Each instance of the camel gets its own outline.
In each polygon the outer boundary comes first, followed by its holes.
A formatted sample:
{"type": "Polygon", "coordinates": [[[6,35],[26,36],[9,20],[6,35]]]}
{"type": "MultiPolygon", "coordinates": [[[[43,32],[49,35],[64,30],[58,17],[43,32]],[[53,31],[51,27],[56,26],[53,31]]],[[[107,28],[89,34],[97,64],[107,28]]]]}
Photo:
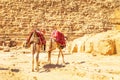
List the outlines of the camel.
{"type": "Polygon", "coordinates": [[[27,40],[24,45],[24,47],[30,47],[32,44],[32,72],[34,72],[35,69],[37,69],[35,70],[39,71],[39,54],[42,47],[46,42],[44,37],[42,33],[40,33],[40,31],[35,30],[31,32],[28,39],[27,40]],[[34,57],[36,57],[36,68],[34,69],[34,57]],[[36,56],[35,55],[36,52],[36,56]]]}
{"type": "MultiPolygon", "coordinates": [[[[59,49],[58,59],[57,60],[57,64],[59,64],[59,59],[61,54],[62,56],[62,60],[65,65],[63,50],[62,52],[63,48],[67,45],[65,44],[63,45],[59,43],[59,42],[54,39],[56,38],[50,38],[50,42],[48,52],[48,61],[51,65],[51,52],[57,48],[59,49]]],[[[59,32],[60,34],[64,36],[63,33],[59,32]]],[[[63,40],[65,41],[65,36],[63,40]]]]}

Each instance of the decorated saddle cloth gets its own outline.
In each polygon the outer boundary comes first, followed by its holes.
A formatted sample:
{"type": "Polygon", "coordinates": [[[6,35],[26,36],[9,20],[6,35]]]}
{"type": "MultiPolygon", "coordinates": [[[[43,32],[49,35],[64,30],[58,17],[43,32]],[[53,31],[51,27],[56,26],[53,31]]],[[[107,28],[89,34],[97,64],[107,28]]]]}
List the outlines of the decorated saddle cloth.
{"type": "Polygon", "coordinates": [[[35,32],[37,36],[39,41],[38,40],[38,44],[42,44],[45,45],[46,43],[45,37],[44,36],[40,31],[34,30],[29,34],[29,36],[27,40],[29,42],[34,32],[35,32]]]}
{"type": "Polygon", "coordinates": [[[60,47],[65,47],[66,46],[66,42],[64,34],[56,30],[54,31],[53,32],[51,36],[56,42],[60,44],[60,47]]]}

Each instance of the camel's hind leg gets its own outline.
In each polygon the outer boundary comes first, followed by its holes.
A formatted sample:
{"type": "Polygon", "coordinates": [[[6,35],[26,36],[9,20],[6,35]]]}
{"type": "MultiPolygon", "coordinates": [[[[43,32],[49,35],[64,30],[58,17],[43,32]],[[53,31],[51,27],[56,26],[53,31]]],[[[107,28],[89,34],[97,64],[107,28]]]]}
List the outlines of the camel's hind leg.
{"type": "Polygon", "coordinates": [[[51,50],[49,50],[48,53],[48,63],[51,63],[51,50]]]}
{"type": "Polygon", "coordinates": [[[52,41],[54,40],[50,39],[50,41],[48,53],[48,63],[52,64],[51,63],[51,53],[56,47],[57,46],[53,44],[56,43],[52,41]]]}
{"type": "Polygon", "coordinates": [[[51,63],[51,52],[57,48],[55,47],[51,47],[53,48],[49,48],[48,53],[48,63],[52,64],[51,63]]]}
{"type": "Polygon", "coordinates": [[[51,54],[53,43],[51,38],[50,41],[48,53],[48,63],[52,64],[51,63],[51,54]]]}

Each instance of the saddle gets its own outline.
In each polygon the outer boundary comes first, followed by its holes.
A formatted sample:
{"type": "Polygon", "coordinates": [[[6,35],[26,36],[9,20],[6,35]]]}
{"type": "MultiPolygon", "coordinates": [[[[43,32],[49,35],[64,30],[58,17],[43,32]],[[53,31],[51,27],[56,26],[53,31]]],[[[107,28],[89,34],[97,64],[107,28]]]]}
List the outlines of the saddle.
{"type": "Polygon", "coordinates": [[[52,35],[53,36],[55,36],[51,38],[55,38],[54,39],[57,43],[60,48],[64,48],[66,46],[66,42],[64,34],[58,31],[54,31],[52,35]]]}
{"type": "MultiPolygon", "coordinates": [[[[39,31],[33,30],[30,34],[27,40],[27,42],[30,42],[30,38],[31,39],[34,32],[35,32],[36,36],[35,41],[39,43],[37,44],[41,44],[45,45],[46,43],[46,41],[44,35],[39,31]]],[[[32,43],[34,41],[32,38],[32,43]]]]}
{"type": "Polygon", "coordinates": [[[40,31],[36,31],[37,35],[39,39],[39,45],[40,43],[44,45],[45,43],[46,45],[46,41],[44,36],[40,31]]]}

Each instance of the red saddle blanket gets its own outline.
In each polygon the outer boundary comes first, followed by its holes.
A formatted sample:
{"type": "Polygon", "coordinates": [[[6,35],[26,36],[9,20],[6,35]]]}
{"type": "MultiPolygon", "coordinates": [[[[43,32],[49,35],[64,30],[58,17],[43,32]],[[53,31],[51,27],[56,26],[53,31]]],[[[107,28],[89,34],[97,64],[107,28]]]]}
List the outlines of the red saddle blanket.
{"type": "Polygon", "coordinates": [[[34,31],[35,31],[35,34],[36,32],[38,39],[39,37],[39,43],[37,44],[46,44],[46,41],[44,36],[40,31],[33,30],[30,34],[27,40],[29,42],[32,35],[34,31]]]}
{"type": "Polygon", "coordinates": [[[55,32],[54,30],[51,36],[51,37],[55,39],[56,43],[57,42],[62,46],[66,46],[66,42],[64,34],[60,32],[55,30],[55,32]]]}

